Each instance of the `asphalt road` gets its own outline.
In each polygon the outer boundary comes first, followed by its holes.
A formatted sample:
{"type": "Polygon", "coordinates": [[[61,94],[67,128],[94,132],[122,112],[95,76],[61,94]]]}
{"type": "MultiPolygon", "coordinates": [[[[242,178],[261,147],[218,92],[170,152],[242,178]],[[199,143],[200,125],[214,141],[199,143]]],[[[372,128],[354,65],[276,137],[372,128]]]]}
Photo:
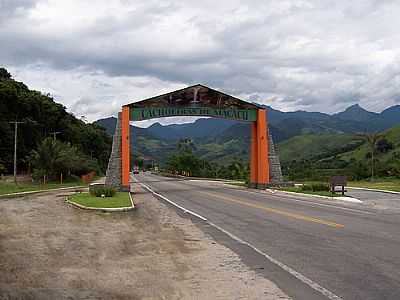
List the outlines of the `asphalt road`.
{"type": "Polygon", "coordinates": [[[351,188],[347,188],[347,195],[364,201],[364,205],[367,205],[374,208],[381,209],[396,210],[400,212],[400,194],[396,194],[380,192],[365,190],[351,188]]]}
{"type": "Polygon", "coordinates": [[[381,209],[376,207],[354,204],[347,204],[323,199],[319,200],[293,196],[285,196],[237,188],[225,184],[201,181],[182,180],[141,173],[135,176],[137,180],[168,199],[204,217],[214,226],[200,225],[222,243],[230,247],[239,254],[244,262],[273,281],[286,293],[294,299],[310,300],[315,299],[400,299],[400,214],[399,210],[381,209]],[[248,246],[235,241],[232,236],[243,240],[248,246]],[[220,231],[216,227],[232,235],[228,236],[220,231]],[[290,274],[294,270],[299,273],[290,274]],[[323,291],[317,291],[321,286],[323,291]]]}

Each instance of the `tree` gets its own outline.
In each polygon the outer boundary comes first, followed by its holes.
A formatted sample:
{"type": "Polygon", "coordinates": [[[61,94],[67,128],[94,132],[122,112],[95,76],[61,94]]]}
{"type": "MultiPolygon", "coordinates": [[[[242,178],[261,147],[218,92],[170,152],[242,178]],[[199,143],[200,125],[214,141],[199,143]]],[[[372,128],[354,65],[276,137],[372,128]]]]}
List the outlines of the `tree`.
{"type": "MultiPolygon", "coordinates": [[[[21,82],[14,81],[6,69],[0,67],[0,157],[5,168],[5,173],[10,173],[13,169],[13,149],[14,141],[13,128],[9,122],[17,120],[27,122],[18,131],[18,150],[17,157],[22,158],[28,157],[33,149],[36,149],[41,144],[42,140],[49,136],[51,132],[61,132],[56,139],[65,143],[69,143],[77,149],[80,153],[94,159],[91,162],[96,162],[99,168],[103,173],[106,169],[110,152],[112,139],[103,128],[94,124],[88,124],[76,118],[71,114],[67,112],[64,106],[55,102],[51,96],[37,91],[31,90],[21,82]]],[[[24,160],[20,159],[18,162],[18,169],[25,171],[29,169],[30,159],[24,160]]]]}
{"type": "Polygon", "coordinates": [[[30,157],[32,164],[34,168],[34,177],[39,178],[43,177],[48,178],[56,177],[57,171],[62,168],[65,163],[66,153],[63,153],[61,142],[53,140],[52,138],[47,138],[38,146],[37,150],[33,150],[30,157]]]}
{"type": "Polygon", "coordinates": [[[33,167],[33,177],[36,179],[46,178],[56,180],[60,174],[64,174],[65,177],[73,174],[78,176],[93,171],[98,172],[97,162],[81,152],[76,147],[66,143],[63,143],[50,137],[44,139],[37,149],[32,151],[29,157],[33,167]]]}
{"type": "Polygon", "coordinates": [[[383,139],[379,139],[376,144],[376,150],[381,153],[386,153],[391,150],[393,149],[393,144],[386,139],[387,138],[381,138],[383,139]]]}
{"type": "Polygon", "coordinates": [[[178,142],[177,147],[179,151],[188,152],[192,152],[196,149],[195,145],[192,140],[193,139],[185,138],[184,139],[180,139],[178,142]]]}
{"type": "Polygon", "coordinates": [[[191,139],[180,139],[177,144],[177,149],[175,153],[168,158],[166,166],[167,166],[167,169],[173,172],[178,172],[179,174],[183,174],[191,176],[199,176],[201,173],[201,166],[203,165],[200,159],[196,157],[193,153],[195,146],[191,139]]]}
{"type": "Polygon", "coordinates": [[[0,80],[6,80],[11,79],[11,74],[4,68],[0,68],[0,80]]]}
{"type": "Polygon", "coordinates": [[[375,161],[375,155],[376,145],[378,141],[382,136],[382,134],[378,133],[367,133],[359,135],[361,137],[365,140],[369,149],[369,152],[371,156],[371,178],[372,182],[374,180],[375,166],[374,167],[375,161]]]}

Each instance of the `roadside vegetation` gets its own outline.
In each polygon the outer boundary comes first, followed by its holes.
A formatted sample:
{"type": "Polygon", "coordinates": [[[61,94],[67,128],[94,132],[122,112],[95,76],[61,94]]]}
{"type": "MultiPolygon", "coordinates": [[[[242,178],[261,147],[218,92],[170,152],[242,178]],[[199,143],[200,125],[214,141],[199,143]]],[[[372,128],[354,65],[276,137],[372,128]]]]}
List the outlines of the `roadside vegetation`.
{"type": "Polygon", "coordinates": [[[239,180],[248,181],[249,169],[247,162],[240,159],[233,160],[232,162],[227,165],[221,165],[217,163],[198,158],[198,157],[195,153],[196,147],[191,139],[182,139],[178,141],[175,152],[168,158],[164,170],[169,173],[177,175],[211,178],[234,179],[239,180]]]}
{"type": "Polygon", "coordinates": [[[368,181],[352,181],[347,184],[351,187],[358,187],[374,189],[385,190],[400,192],[400,179],[390,178],[387,179],[383,178],[373,181],[374,182],[368,181]]]}
{"type": "Polygon", "coordinates": [[[327,182],[331,176],[338,175],[345,175],[351,183],[348,185],[355,186],[377,188],[386,188],[390,190],[399,190],[400,174],[400,125],[378,134],[374,133],[353,136],[349,139],[346,135],[333,135],[329,136],[323,135],[315,135],[311,138],[308,136],[299,136],[291,139],[279,145],[279,149],[286,149],[282,151],[282,169],[284,174],[288,180],[298,182],[320,181],[327,182]],[[316,152],[310,149],[315,147],[321,149],[316,152]]]}
{"type": "Polygon", "coordinates": [[[332,193],[331,194],[329,185],[327,183],[317,182],[315,183],[311,183],[300,185],[299,185],[292,187],[283,187],[279,188],[279,190],[291,192],[307,194],[316,195],[322,196],[333,197],[341,196],[341,193],[332,193]]]}
{"type": "MultiPolygon", "coordinates": [[[[51,95],[31,90],[24,83],[15,81],[5,68],[0,68],[0,174],[9,175],[13,173],[14,150],[14,126],[11,122],[15,121],[22,122],[18,125],[17,144],[17,166],[18,174],[31,174],[36,183],[45,184],[70,180],[75,181],[82,175],[93,172],[99,175],[105,172],[111,148],[111,138],[102,127],[92,124],[87,124],[83,116],[79,119],[67,112],[64,106],[55,102],[51,95]]],[[[6,190],[5,183],[0,183],[0,190],[6,190]]],[[[20,190],[24,184],[20,183],[21,187],[15,187],[20,190]]]]}
{"type": "Polygon", "coordinates": [[[52,189],[68,187],[80,186],[84,186],[87,184],[79,180],[73,180],[71,179],[66,182],[62,183],[50,182],[51,183],[42,184],[26,182],[20,182],[16,185],[12,182],[13,183],[7,182],[0,182],[0,195],[15,193],[31,191],[36,191],[52,189]]]}

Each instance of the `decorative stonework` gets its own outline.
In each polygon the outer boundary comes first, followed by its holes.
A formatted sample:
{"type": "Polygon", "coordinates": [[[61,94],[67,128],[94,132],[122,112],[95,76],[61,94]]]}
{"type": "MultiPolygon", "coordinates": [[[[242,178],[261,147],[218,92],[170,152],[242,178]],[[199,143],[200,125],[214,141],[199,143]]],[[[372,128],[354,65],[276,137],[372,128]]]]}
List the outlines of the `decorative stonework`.
{"type": "Polygon", "coordinates": [[[115,130],[113,137],[112,149],[107,169],[106,173],[106,177],[105,184],[113,187],[119,190],[121,186],[122,165],[121,156],[121,113],[118,113],[118,117],[115,130]]]}
{"type": "Polygon", "coordinates": [[[281,168],[281,166],[278,154],[276,152],[275,146],[271,135],[269,131],[268,135],[269,137],[269,162],[270,174],[271,182],[272,184],[276,184],[283,183],[283,178],[281,168]]]}

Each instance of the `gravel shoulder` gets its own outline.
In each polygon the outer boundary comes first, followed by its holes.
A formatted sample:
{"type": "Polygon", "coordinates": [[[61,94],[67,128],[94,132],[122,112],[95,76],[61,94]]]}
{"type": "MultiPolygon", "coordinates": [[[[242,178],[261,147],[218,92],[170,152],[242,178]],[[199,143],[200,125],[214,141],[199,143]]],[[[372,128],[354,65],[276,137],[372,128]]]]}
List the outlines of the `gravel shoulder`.
{"type": "Polygon", "coordinates": [[[138,210],[121,213],[105,213],[81,210],[66,204],[64,200],[66,193],[57,192],[14,199],[4,199],[0,201],[0,299],[290,299],[275,284],[246,267],[237,255],[229,249],[217,243],[202,231],[189,219],[181,217],[173,210],[142,190],[138,190],[135,196],[135,201],[138,206],[138,210]]]}

